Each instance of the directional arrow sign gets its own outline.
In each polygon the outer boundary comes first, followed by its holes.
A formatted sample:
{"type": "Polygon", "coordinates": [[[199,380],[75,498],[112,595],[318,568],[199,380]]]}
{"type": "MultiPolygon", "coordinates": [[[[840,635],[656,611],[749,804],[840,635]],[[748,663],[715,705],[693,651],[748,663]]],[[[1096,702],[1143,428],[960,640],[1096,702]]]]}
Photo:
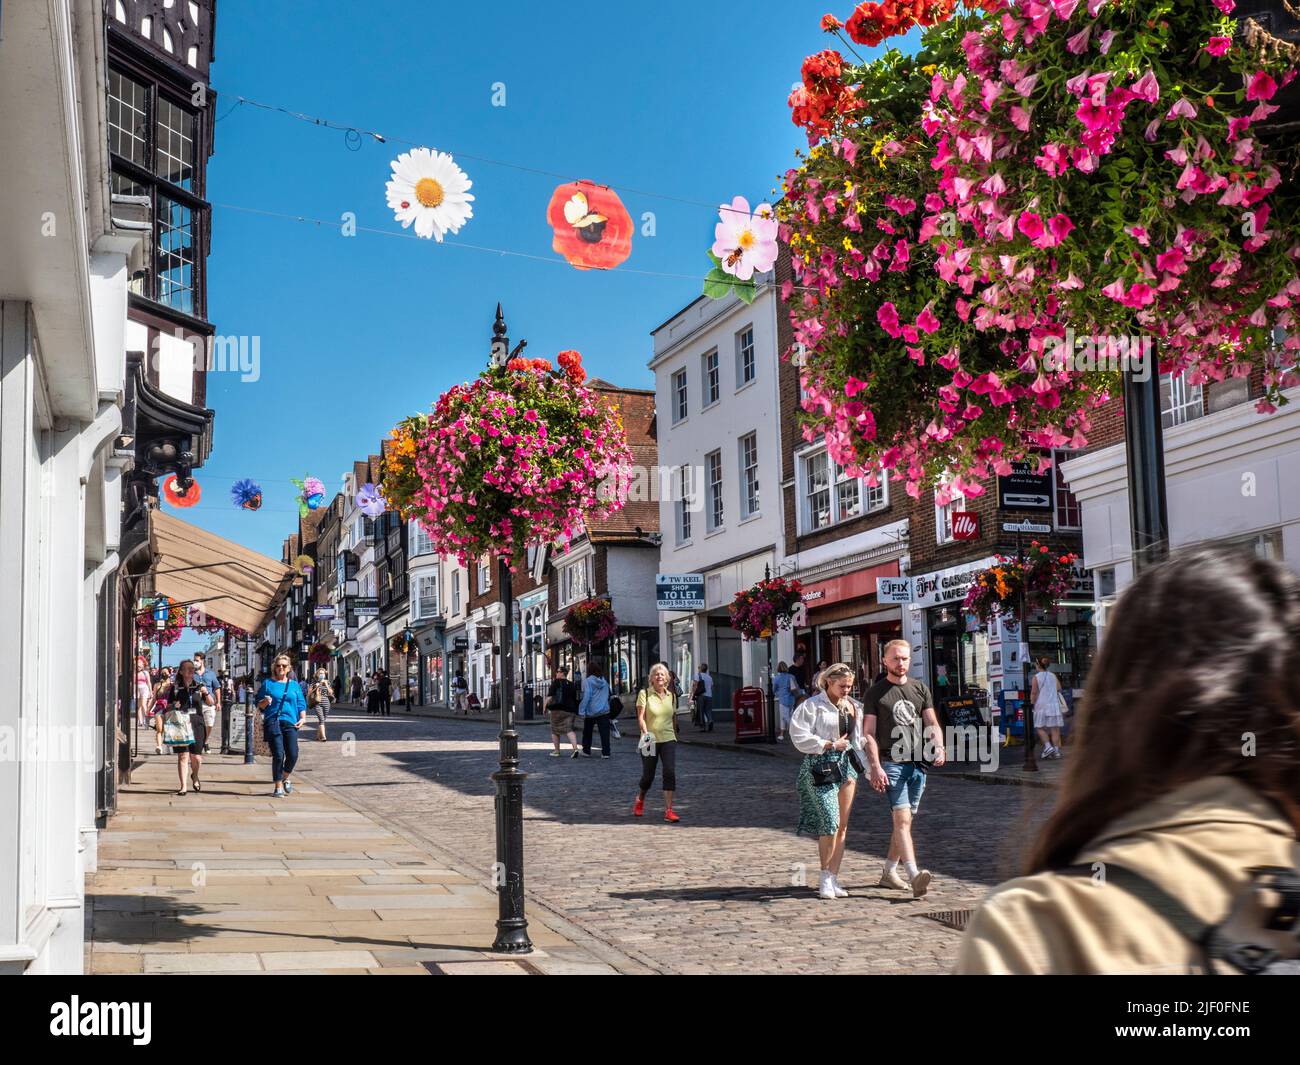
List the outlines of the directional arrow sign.
{"type": "Polygon", "coordinates": [[[1050,509],[1051,503],[1050,495],[1037,495],[1008,493],[1003,495],[1003,505],[1009,508],[1038,509],[1050,509]]]}

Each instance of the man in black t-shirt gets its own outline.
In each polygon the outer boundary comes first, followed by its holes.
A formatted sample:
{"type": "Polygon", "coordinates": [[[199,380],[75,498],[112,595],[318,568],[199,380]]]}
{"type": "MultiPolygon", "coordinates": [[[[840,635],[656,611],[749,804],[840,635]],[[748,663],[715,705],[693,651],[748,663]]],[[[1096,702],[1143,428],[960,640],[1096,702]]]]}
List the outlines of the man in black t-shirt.
{"type": "Polygon", "coordinates": [[[870,765],[870,784],[874,790],[887,794],[890,803],[893,828],[886,864],[878,886],[907,888],[897,871],[900,860],[908,874],[914,899],[926,895],[933,874],[917,866],[911,832],[912,817],[917,813],[926,781],[926,764],[943,765],[946,754],[932,696],[926,684],[908,676],[911,647],[905,640],[889,641],[881,657],[887,674],[864,694],[863,736],[870,765]]]}

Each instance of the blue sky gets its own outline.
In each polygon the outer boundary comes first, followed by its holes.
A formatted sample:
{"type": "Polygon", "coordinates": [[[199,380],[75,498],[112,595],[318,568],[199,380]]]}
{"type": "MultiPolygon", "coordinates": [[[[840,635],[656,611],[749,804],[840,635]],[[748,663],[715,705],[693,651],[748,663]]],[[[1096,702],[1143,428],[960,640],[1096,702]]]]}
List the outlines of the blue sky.
{"type": "Polygon", "coordinates": [[[319,476],[333,492],[353,460],[369,454],[400,417],[430,407],[443,390],[476,374],[486,359],[495,304],[502,301],[513,341],[527,337],[530,356],[551,358],[565,347],[580,350],[591,373],[624,385],[649,387],[650,330],[699,294],[719,204],[740,193],[755,204],[771,196],[803,140],[784,103],[806,54],[835,43],[817,25],[827,9],[846,19],[853,5],[797,2],[555,5],[380,2],[356,5],[223,0],[219,7],[213,82],[218,119],[207,190],[214,205],[208,312],[219,334],[260,338],[260,379],[247,383],[230,371],[209,373],[207,403],[217,411],[213,453],[199,477],[205,498],[182,517],[274,557],[297,521],[290,477],[319,476]],[[407,145],[365,140],[350,151],[343,134],[234,102],[238,95],[451,151],[474,183],[474,218],[443,245],[364,233],[344,238],[337,230],[245,213],[236,207],[333,220],[354,211],[358,224],[401,234],[384,201],[390,161],[407,145]],[[553,252],[545,208],[556,184],[581,177],[614,186],[634,219],[654,211],[656,236],[635,238],[627,268],[672,276],[573,270],[553,252]],[[256,514],[234,509],[229,486],[241,476],[261,482],[266,502],[256,514]],[[456,247],[457,242],[541,256],[543,261],[456,247]],[[470,155],[558,173],[560,177],[491,165],[470,155]],[[491,106],[496,82],[505,84],[506,107],[491,106]]]}

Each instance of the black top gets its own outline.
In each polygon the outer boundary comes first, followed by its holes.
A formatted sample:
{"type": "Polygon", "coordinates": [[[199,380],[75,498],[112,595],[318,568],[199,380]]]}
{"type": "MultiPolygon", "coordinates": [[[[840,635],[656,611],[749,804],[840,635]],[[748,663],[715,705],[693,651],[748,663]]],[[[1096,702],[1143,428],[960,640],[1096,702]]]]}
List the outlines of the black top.
{"type": "Polygon", "coordinates": [[[554,704],[554,708],[560,710],[568,712],[576,712],[578,704],[576,684],[566,678],[557,678],[552,681],[548,694],[548,704],[554,704]]]}
{"type": "Polygon", "coordinates": [[[192,713],[201,713],[204,705],[200,693],[200,685],[196,681],[186,688],[178,682],[171,683],[166,690],[165,695],[169,709],[185,710],[192,713]]]}
{"type": "Polygon", "coordinates": [[[927,686],[921,681],[911,678],[900,684],[894,684],[887,678],[872,685],[863,698],[864,715],[876,717],[875,735],[880,761],[907,764],[923,763],[923,710],[934,707],[933,698],[927,686]]]}

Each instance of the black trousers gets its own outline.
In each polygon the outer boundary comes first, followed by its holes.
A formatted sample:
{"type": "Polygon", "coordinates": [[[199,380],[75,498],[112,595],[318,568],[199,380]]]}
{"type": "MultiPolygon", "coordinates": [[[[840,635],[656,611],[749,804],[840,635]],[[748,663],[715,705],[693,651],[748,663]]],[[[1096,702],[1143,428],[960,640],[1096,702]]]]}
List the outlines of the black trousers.
{"type": "Polygon", "coordinates": [[[602,752],[607,757],[610,753],[610,715],[606,713],[596,717],[583,716],[583,751],[589,754],[592,748],[593,734],[593,725],[599,729],[602,752]]]}
{"type": "Polygon", "coordinates": [[[654,781],[657,764],[662,760],[662,790],[667,791],[676,791],[675,767],[677,748],[677,741],[668,741],[655,744],[654,754],[642,755],[642,773],[638,789],[643,794],[647,793],[654,781]]]}

